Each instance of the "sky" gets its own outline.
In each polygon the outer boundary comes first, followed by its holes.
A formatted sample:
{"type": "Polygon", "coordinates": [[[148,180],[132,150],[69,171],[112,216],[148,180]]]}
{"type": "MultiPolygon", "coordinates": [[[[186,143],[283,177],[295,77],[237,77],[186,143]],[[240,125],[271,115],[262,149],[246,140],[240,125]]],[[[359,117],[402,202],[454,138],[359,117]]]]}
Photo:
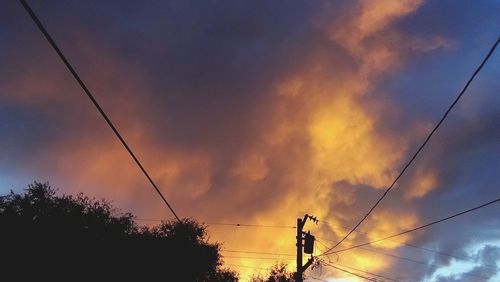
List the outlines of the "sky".
{"type": "MultiPolygon", "coordinates": [[[[307,212],[321,221],[305,225],[321,243],[331,246],[354,225],[390,184],[451,103],[500,34],[500,0],[453,0],[217,1],[29,1],[43,23],[142,162],[180,217],[192,217],[200,221],[292,226],[307,212]]],[[[172,216],[17,1],[1,1],[0,10],[0,193],[21,190],[34,181],[48,181],[63,194],[83,193],[96,198],[106,198],[123,211],[132,211],[138,218],[171,220],[172,216]]],[[[500,196],[500,53],[496,51],[434,137],[379,207],[342,246],[347,246],[390,235],[478,205],[500,196]]],[[[500,281],[500,208],[498,204],[438,225],[365,248],[329,256],[332,262],[405,281],[500,281]],[[453,257],[403,245],[410,244],[447,254],[453,257]]],[[[223,249],[295,254],[295,230],[290,228],[240,228],[209,225],[210,240],[223,243],[223,249]]],[[[294,256],[275,256],[226,253],[225,265],[239,271],[243,279],[278,259],[295,268],[294,256]]],[[[324,265],[305,273],[329,281],[362,281],[324,265]]],[[[326,248],[317,242],[316,253],[326,248]]]]}

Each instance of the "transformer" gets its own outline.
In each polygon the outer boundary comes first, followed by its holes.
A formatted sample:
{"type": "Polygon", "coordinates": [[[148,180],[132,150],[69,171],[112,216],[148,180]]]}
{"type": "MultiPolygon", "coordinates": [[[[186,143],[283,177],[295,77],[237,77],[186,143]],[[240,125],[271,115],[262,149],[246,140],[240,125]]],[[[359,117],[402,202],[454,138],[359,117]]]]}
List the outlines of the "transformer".
{"type": "Polygon", "coordinates": [[[308,232],[308,233],[305,234],[304,241],[304,253],[309,254],[313,254],[314,249],[314,245],[315,237],[308,232]]]}

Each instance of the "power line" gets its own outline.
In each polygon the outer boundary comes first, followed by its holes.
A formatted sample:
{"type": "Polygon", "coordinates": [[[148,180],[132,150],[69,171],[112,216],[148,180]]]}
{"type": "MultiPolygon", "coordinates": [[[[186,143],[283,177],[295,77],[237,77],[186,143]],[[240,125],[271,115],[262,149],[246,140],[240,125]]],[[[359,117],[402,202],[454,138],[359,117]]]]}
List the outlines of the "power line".
{"type": "MultiPolygon", "coordinates": [[[[337,254],[337,259],[335,263],[336,265],[349,269],[371,275],[380,277],[389,280],[398,282],[399,280],[394,279],[386,276],[376,274],[366,271],[362,270],[352,267],[338,263],[339,258],[337,254]]],[[[327,248],[329,248],[322,242],[316,236],[316,242],[319,243],[327,248]]],[[[315,277],[308,277],[314,279],[321,281],[326,281],[328,280],[323,280],[319,278],[315,277]]],[[[331,263],[330,259],[329,262],[330,263],[331,263]]],[[[335,254],[336,256],[336,253],[332,253],[335,254]]],[[[321,259],[318,260],[322,261],[321,259]]]]}
{"type": "Polygon", "coordinates": [[[231,223],[224,223],[210,222],[206,222],[207,225],[219,225],[226,226],[245,227],[253,227],[272,228],[279,228],[294,229],[297,227],[293,226],[277,225],[267,225],[249,224],[231,223]]]}
{"type": "Polygon", "coordinates": [[[309,279],[314,279],[318,281],[329,282],[328,280],[325,280],[318,277],[310,276],[306,278],[309,279]]]}
{"type": "Polygon", "coordinates": [[[327,251],[329,251],[337,247],[355,231],[366,219],[386,196],[396,183],[401,177],[423,149],[440,126],[444,121],[452,109],[458,102],[468,88],[471,83],[482,68],[491,56],[496,48],[500,40],[498,37],[496,41],[492,46],[488,53],[479,66],[474,72],[465,85],[461,91],[438,122],[424,141],[406,164],[398,175],[391,184],[385,191],[382,195],[369,210],[353,228],[337,243],[327,251]]]}
{"type": "Polygon", "coordinates": [[[382,275],[378,274],[377,274],[363,270],[348,266],[338,263],[336,263],[336,265],[349,269],[363,273],[374,276],[388,280],[396,282],[400,282],[400,280],[399,280],[382,275]]]}
{"type": "Polygon", "coordinates": [[[333,265],[323,261],[320,262],[335,269],[343,272],[369,281],[378,282],[380,282],[376,280],[376,279],[359,274],[355,273],[339,267],[333,265]]]}
{"type": "Polygon", "coordinates": [[[500,198],[498,198],[493,200],[472,208],[452,215],[438,220],[433,221],[429,223],[398,233],[379,239],[367,242],[349,247],[339,250],[333,252],[329,251],[322,254],[319,256],[331,253],[338,253],[343,252],[372,244],[386,240],[416,231],[454,218],[471,212],[491,205],[500,201],[500,198]]]}
{"type": "Polygon", "coordinates": [[[114,125],[92,94],[83,81],[69,62],[64,55],[43,25],[34,12],[25,0],[19,0],[22,5],[43,34],[46,39],[71,73],[93,104],[125,148],[143,173],[171,212],[179,222],[182,222],[157,186],[148,173],[114,125]]]}
{"type": "MultiPolygon", "coordinates": [[[[472,260],[470,257],[468,258],[455,255],[454,255],[440,251],[423,247],[408,243],[401,243],[405,246],[413,248],[420,249],[425,251],[430,252],[443,256],[445,256],[453,258],[459,260],[469,261],[472,260]]],[[[389,240],[394,242],[394,241],[389,239],[389,240]]]]}
{"type": "MultiPolygon", "coordinates": [[[[459,260],[465,260],[463,261],[471,260],[471,258],[466,258],[450,254],[440,251],[423,247],[408,243],[403,242],[399,242],[395,240],[392,240],[388,239],[389,241],[404,245],[404,246],[408,247],[422,250],[444,256],[450,257],[459,260]]],[[[331,222],[321,221],[331,226],[334,226],[349,230],[350,228],[343,226],[330,223],[331,222]]],[[[369,235],[369,233],[364,231],[356,230],[355,232],[362,234],[369,235]]],[[[321,239],[332,242],[334,241],[324,238],[321,239]]]]}
{"type": "MultiPolygon", "coordinates": [[[[324,243],[320,241],[324,239],[316,236],[315,239],[316,243],[317,242],[324,247],[325,247],[325,250],[329,248],[325,243],[324,243]]],[[[320,250],[321,252],[321,254],[315,257],[319,257],[325,255],[326,255],[330,263],[331,263],[330,257],[327,255],[330,255],[330,254],[325,254],[324,251],[320,250]]],[[[335,263],[337,263],[339,261],[340,257],[337,253],[333,252],[335,253],[331,253],[331,256],[332,255],[336,255],[336,259],[335,263]]],[[[319,249],[321,249],[318,246],[316,247],[319,249]]]]}
{"type": "MultiPolygon", "coordinates": [[[[360,247],[362,250],[386,256],[393,258],[410,262],[423,265],[427,265],[432,266],[438,268],[443,266],[435,264],[434,264],[416,260],[409,258],[396,255],[389,253],[383,252],[378,250],[365,248],[364,247],[360,247]]],[[[363,271],[338,263],[338,258],[336,263],[335,261],[335,264],[354,270],[363,271]]],[[[483,279],[487,279],[486,277],[478,275],[472,274],[465,274],[463,275],[478,277],[483,279]]],[[[483,265],[490,268],[496,268],[493,266],[483,265]]],[[[317,236],[316,241],[321,244],[325,245],[319,241],[317,236]]],[[[376,274],[371,274],[376,276],[378,275],[376,274]]],[[[384,277],[387,279],[392,279],[390,278],[384,277]]],[[[337,254],[338,255],[336,252],[331,254],[337,254]]],[[[325,238],[321,238],[322,240],[325,238]]]]}
{"type": "Polygon", "coordinates": [[[280,258],[274,257],[250,257],[234,256],[223,256],[223,258],[241,259],[250,259],[267,260],[277,260],[280,258]]]}
{"type": "Polygon", "coordinates": [[[280,256],[288,256],[295,257],[295,254],[274,253],[270,252],[265,252],[249,251],[231,250],[227,250],[223,249],[222,252],[237,253],[255,254],[271,255],[280,256]]]}
{"type": "MultiPolygon", "coordinates": [[[[370,275],[375,276],[386,279],[392,281],[398,282],[400,281],[389,277],[373,273],[363,270],[362,270],[342,264],[336,263],[338,265],[345,268],[364,273],[370,275]]],[[[289,254],[282,254],[272,253],[262,252],[244,251],[222,250],[224,252],[244,253],[257,254],[279,255],[286,256],[293,256],[295,255],[289,254]]],[[[243,257],[223,256],[226,257],[232,258],[253,259],[273,259],[275,258],[257,257],[243,257]]],[[[259,268],[247,266],[228,264],[225,265],[231,265],[241,267],[246,267],[260,269],[266,269],[264,268],[259,268]]],[[[308,277],[311,278],[316,279],[318,278],[312,277],[308,277]]]]}
{"type": "MultiPolygon", "coordinates": [[[[273,228],[279,228],[294,229],[297,227],[296,226],[276,225],[266,225],[252,224],[232,223],[212,222],[203,222],[204,224],[211,225],[229,226],[240,227],[252,227],[273,228]]],[[[147,221],[160,222],[163,220],[159,219],[153,219],[141,218],[137,218],[134,220],[143,221],[147,221]]]]}
{"type": "Polygon", "coordinates": [[[245,265],[231,264],[224,264],[226,265],[238,267],[249,268],[253,269],[268,270],[267,268],[257,267],[249,266],[245,265]]]}
{"type": "MultiPolygon", "coordinates": [[[[398,280],[381,275],[372,273],[352,267],[338,263],[339,257],[337,257],[335,264],[355,271],[363,272],[370,275],[376,276],[387,279],[389,280],[398,282],[400,280],[398,280]]],[[[326,245],[319,240],[318,241],[318,237],[316,237],[316,242],[320,243],[321,245],[326,246],[326,245]]],[[[328,262],[331,263],[331,261],[328,262]]],[[[332,253],[335,254],[337,253],[332,253]]]]}
{"type": "MultiPolygon", "coordinates": [[[[319,240],[320,238],[316,236],[315,237],[315,241],[317,242],[324,247],[325,247],[326,250],[328,247],[327,245],[319,240]]],[[[323,238],[320,239],[323,240],[323,238]]],[[[318,248],[319,250],[319,247],[318,248]]]]}
{"type": "Polygon", "coordinates": [[[388,253],[376,250],[369,249],[367,248],[361,247],[360,249],[365,251],[370,252],[377,254],[394,258],[418,264],[424,265],[428,265],[436,267],[441,267],[441,265],[439,265],[428,263],[421,261],[416,260],[409,258],[404,257],[388,253]]]}
{"type": "Polygon", "coordinates": [[[140,218],[136,218],[133,220],[142,221],[147,221],[158,222],[162,222],[165,220],[158,219],[154,219],[140,218]]]}
{"type": "MultiPolygon", "coordinates": [[[[400,256],[380,251],[376,250],[369,249],[362,247],[360,249],[370,252],[385,256],[414,263],[423,265],[427,266],[431,266],[437,268],[443,267],[441,266],[443,265],[434,264],[412,259],[410,258],[400,256]]],[[[469,273],[463,273],[463,275],[468,276],[476,277],[481,279],[488,280],[489,278],[480,275],[469,273]]]]}
{"type": "MultiPolygon", "coordinates": [[[[258,267],[246,265],[232,264],[225,263],[224,265],[236,267],[248,268],[252,269],[265,270],[269,270],[268,268],[258,267]]],[[[318,277],[317,277],[310,276],[306,278],[313,279],[314,279],[318,281],[323,281],[328,282],[328,280],[325,280],[318,277]]],[[[342,266],[345,267],[347,266],[342,266]]]]}

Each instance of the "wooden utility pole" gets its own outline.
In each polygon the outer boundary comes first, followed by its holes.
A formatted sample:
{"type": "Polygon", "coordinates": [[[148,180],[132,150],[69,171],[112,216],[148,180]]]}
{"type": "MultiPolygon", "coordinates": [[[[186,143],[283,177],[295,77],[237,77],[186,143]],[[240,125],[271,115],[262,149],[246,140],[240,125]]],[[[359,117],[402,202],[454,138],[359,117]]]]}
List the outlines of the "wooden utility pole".
{"type": "MultiPolygon", "coordinates": [[[[303,232],[303,228],[308,218],[313,218],[313,217],[311,217],[307,214],[305,214],[303,219],[299,218],[297,218],[297,233],[296,237],[297,241],[296,242],[297,250],[296,261],[297,265],[296,270],[296,274],[295,281],[298,282],[303,282],[303,273],[313,262],[313,257],[309,258],[305,265],[302,265],[303,259],[302,261],[303,253],[303,242],[304,238],[303,235],[307,233],[303,232]]],[[[314,216],[314,220],[317,222],[316,218],[314,216]]]]}
{"type": "Polygon", "coordinates": [[[303,243],[302,236],[303,228],[306,218],[304,218],[304,222],[301,218],[297,218],[297,237],[296,235],[297,240],[296,247],[297,245],[296,265],[297,265],[296,270],[296,277],[295,281],[298,282],[303,282],[302,260],[303,243]]]}

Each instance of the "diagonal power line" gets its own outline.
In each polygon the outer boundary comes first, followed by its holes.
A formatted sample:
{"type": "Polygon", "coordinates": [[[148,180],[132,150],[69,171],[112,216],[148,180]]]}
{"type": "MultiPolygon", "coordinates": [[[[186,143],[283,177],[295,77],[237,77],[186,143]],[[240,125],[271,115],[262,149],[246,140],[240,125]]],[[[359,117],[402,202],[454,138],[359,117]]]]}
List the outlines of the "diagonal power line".
{"type": "Polygon", "coordinates": [[[329,282],[329,281],[318,277],[310,276],[306,278],[310,279],[314,279],[316,281],[329,282]]]}
{"type": "Polygon", "coordinates": [[[359,272],[370,275],[374,276],[391,281],[397,282],[401,282],[401,281],[390,277],[378,274],[377,274],[356,268],[338,263],[336,263],[336,265],[359,272]]]}
{"type": "Polygon", "coordinates": [[[343,268],[338,267],[332,264],[328,263],[324,261],[321,261],[322,264],[329,266],[335,269],[348,274],[364,279],[368,281],[379,282],[377,279],[363,275],[350,271],[347,270],[343,268]]]}
{"type": "Polygon", "coordinates": [[[382,238],[367,242],[349,247],[335,251],[325,252],[322,255],[333,253],[338,253],[343,252],[354,249],[369,245],[386,240],[406,234],[440,223],[454,218],[471,212],[488,206],[496,203],[500,202],[500,197],[491,201],[484,203],[480,205],[458,213],[452,215],[444,218],[439,219],[417,227],[398,233],[382,238]]]}
{"type": "Polygon", "coordinates": [[[64,55],[43,25],[29,5],[25,0],[19,0],[26,11],[42,33],[51,46],[63,62],[90,100],[119,140],[145,176],[171,212],[179,222],[182,222],[175,212],[174,210],[160,190],[142,164],[133,152],[127,143],[109,118],[88,88],[64,55]]]}
{"type": "MultiPolygon", "coordinates": [[[[381,251],[373,249],[369,249],[364,247],[360,247],[359,249],[369,252],[388,257],[402,261],[404,261],[422,265],[435,268],[435,269],[443,267],[445,265],[440,264],[436,264],[428,262],[418,260],[406,257],[400,256],[394,254],[381,251]]],[[[484,276],[472,273],[463,273],[462,275],[479,278],[483,280],[488,280],[489,278],[484,276]]],[[[491,268],[491,266],[485,265],[484,266],[491,268]]],[[[492,268],[496,270],[496,266],[492,268]]]]}
{"type": "Polygon", "coordinates": [[[393,188],[397,182],[402,176],[414,161],[418,155],[423,149],[427,144],[431,138],[447,117],[453,108],[455,106],[466,91],[471,83],[489,59],[495,50],[500,40],[498,37],[495,42],[488,52],[486,56],[478,67],[474,72],[458,95],[441,118],[432,130],[424,141],[417,150],[412,156],[388,188],[384,192],[381,196],[375,203],[361,219],[343,238],[327,251],[328,252],[332,250],[338,246],[354,232],[368,217],[393,188]]]}
{"type": "MultiPolygon", "coordinates": [[[[410,248],[419,249],[428,252],[434,253],[439,255],[453,258],[459,260],[465,260],[463,261],[471,260],[471,258],[468,258],[462,257],[444,252],[412,244],[395,240],[387,239],[387,240],[410,248]]],[[[324,221],[321,221],[333,227],[338,227],[344,229],[350,230],[350,228],[348,227],[343,226],[324,221]]],[[[361,234],[370,235],[368,234],[370,233],[359,230],[354,231],[361,234]]],[[[324,238],[321,239],[327,241],[334,243],[336,243],[334,241],[324,238]]],[[[328,246],[327,249],[329,248],[328,246]]]]}
{"type": "MultiPolygon", "coordinates": [[[[410,258],[397,255],[390,253],[385,252],[375,249],[371,249],[364,247],[360,247],[356,248],[361,250],[369,252],[399,260],[409,262],[426,266],[431,266],[437,268],[443,267],[443,265],[431,263],[410,258]]],[[[479,278],[483,280],[487,280],[487,277],[471,273],[465,273],[462,275],[469,276],[479,278]]],[[[363,272],[363,270],[356,269],[352,267],[340,264],[337,259],[336,265],[338,265],[350,269],[363,272]]],[[[493,269],[496,269],[496,266],[486,264],[482,266],[493,269]]],[[[367,273],[376,276],[381,276],[376,274],[367,272],[367,273]]],[[[393,278],[383,277],[383,278],[391,280],[393,278]]],[[[320,242],[316,236],[316,240],[319,244],[320,242]]],[[[338,256],[338,253],[331,253],[334,254],[338,256]]]]}
{"type": "MultiPolygon", "coordinates": [[[[349,266],[342,264],[339,263],[339,257],[338,257],[335,263],[335,265],[345,268],[353,270],[359,272],[374,276],[392,281],[396,282],[400,282],[400,281],[389,277],[378,274],[377,274],[349,266]]],[[[315,258],[319,260],[319,262],[327,263],[326,262],[326,261],[316,256],[315,258]]],[[[320,243],[321,245],[326,246],[319,240],[316,236],[316,242],[320,243]]],[[[329,261],[329,265],[330,264],[333,262],[329,261]]],[[[313,278],[315,277],[311,277],[309,278],[313,278]]]]}

